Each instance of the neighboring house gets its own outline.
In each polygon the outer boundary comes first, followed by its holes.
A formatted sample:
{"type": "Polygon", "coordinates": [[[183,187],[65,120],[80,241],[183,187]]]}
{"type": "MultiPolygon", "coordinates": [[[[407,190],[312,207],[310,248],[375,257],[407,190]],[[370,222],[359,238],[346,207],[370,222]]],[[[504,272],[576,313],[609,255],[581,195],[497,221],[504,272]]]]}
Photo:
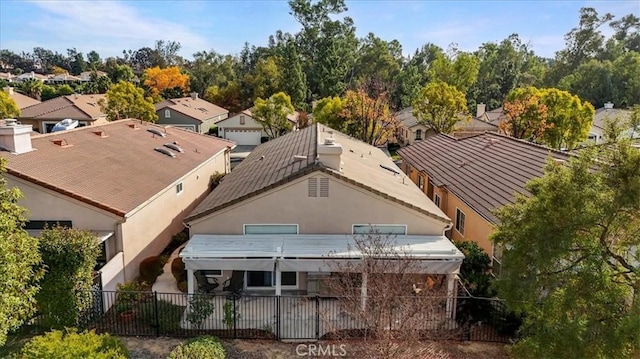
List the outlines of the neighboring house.
{"type": "MultiPolygon", "coordinates": [[[[603,107],[596,110],[594,116],[593,122],[587,138],[586,144],[600,144],[604,142],[604,138],[606,125],[609,121],[613,121],[617,119],[621,121],[627,122],[631,119],[632,112],[631,110],[619,109],[614,108],[614,104],[610,102],[606,102],[603,107]]],[[[640,137],[640,129],[624,128],[622,135],[625,137],[636,138],[640,137]]]]}
{"type": "Polygon", "coordinates": [[[477,109],[475,118],[492,124],[498,126],[500,122],[506,119],[506,115],[504,112],[502,107],[497,108],[486,112],[486,105],[481,103],[477,105],[477,109]]]}
{"type": "MultiPolygon", "coordinates": [[[[265,141],[262,139],[267,137],[267,133],[263,130],[263,126],[252,117],[252,108],[243,111],[217,123],[218,129],[218,136],[235,142],[239,145],[250,145],[255,146],[265,141]]],[[[299,114],[297,111],[287,117],[291,123],[294,131],[298,128],[297,125],[299,114]]]]}
{"type": "Polygon", "coordinates": [[[24,73],[20,75],[13,78],[14,82],[22,82],[29,79],[34,79],[42,81],[46,81],[49,77],[50,76],[40,74],[33,72],[27,72],[29,73],[24,73]]]}
{"type": "Polygon", "coordinates": [[[104,94],[82,95],[75,94],[73,95],[61,96],[21,109],[21,113],[19,119],[22,124],[32,125],[34,131],[42,133],[49,133],[55,124],[64,119],[70,119],[79,121],[79,127],[103,124],[107,122],[106,116],[98,105],[98,101],[106,96],[104,94]]]}
{"type": "Polygon", "coordinates": [[[158,255],[171,240],[172,236],[183,229],[183,219],[209,192],[209,177],[216,172],[225,173],[229,171],[229,152],[233,144],[224,140],[174,128],[165,128],[137,120],[120,120],[97,126],[80,128],[44,135],[30,136],[31,126],[0,124],[0,156],[7,160],[5,177],[10,187],[18,187],[25,196],[18,202],[28,210],[26,229],[36,234],[46,225],[59,224],[94,232],[100,237],[102,250],[99,262],[103,288],[114,291],[116,283],[133,279],[138,275],[140,261],[148,256],[158,255]]]}
{"type": "Polygon", "coordinates": [[[107,73],[102,71],[84,71],[78,76],[81,82],[87,82],[91,81],[91,77],[94,72],[96,73],[97,77],[102,77],[107,76],[107,73]]]}
{"type": "Polygon", "coordinates": [[[0,72],[0,80],[4,80],[10,83],[15,81],[15,76],[12,74],[8,72],[0,72]]]}
{"type": "MultiPolygon", "coordinates": [[[[190,230],[190,240],[180,255],[188,271],[188,292],[194,293],[194,270],[204,270],[218,278],[221,285],[227,278],[240,277],[245,290],[261,293],[329,294],[322,281],[337,268],[331,265],[334,261],[361,260],[363,256],[354,245],[354,236],[369,234],[371,229],[383,235],[390,235],[421,264],[424,271],[418,280],[418,285],[426,283],[426,273],[446,277],[449,294],[454,295],[455,281],[463,256],[443,233],[452,226],[451,221],[403,175],[388,156],[376,148],[319,124],[313,125],[287,134],[260,145],[222,181],[219,185],[185,220],[190,230]]],[[[366,297],[366,276],[362,280],[362,294],[366,297]]]]}
{"type": "MultiPolygon", "coordinates": [[[[419,123],[418,119],[414,116],[412,107],[409,107],[395,113],[395,116],[399,124],[396,137],[400,146],[407,146],[436,134],[433,129],[426,125],[419,123]]],[[[452,135],[456,137],[465,137],[487,132],[500,132],[497,125],[483,121],[478,118],[472,118],[470,119],[462,119],[456,123],[452,135]]]]}
{"type": "Polygon", "coordinates": [[[9,95],[9,97],[13,99],[21,110],[27,107],[41,103],[41,101],[37,100],[25,95],[19,93],[15,91],[13,87],[3,87],[3,91],[9,95]]]}
{"type": "Polygon", "coordinates": [[[82,81],[80,77],[71,75],[67,73],[62,74],[54,75],[45,80],[46,83],[51,84],[61,84],[74,83],[78,83],[82,81]]]}
{"type": "Polygon", "coordinates": [[[524,185],[531,179],[542,176],[545,165],[550,157],[560,161],[568,160],[570,155],[546,147],[492,132],[479,135],[460,139],[445,135],[436,135],[397,152],[402,157],[402,169],[419,188],[441,209],[455,222],[447,237],[455,241],[475,241],[487,253],[492,256],[494,269],[499,273],[501,256],[499,248],[495,247],[489,239],[498,221],[493,212],[495,209],[514,202],[514,193],[529,194],[524,185]]]}
{"type": "Polygon", "coordinates": [[[228,117],[229,111],[221,107],[199,98],[197,93],[192,93],[190,97],[170,99],[154,104],[158,118],[157,124],[164,125],[169,125],[182,128],[199,133],[207,133],[213,125],[228,117]]]}

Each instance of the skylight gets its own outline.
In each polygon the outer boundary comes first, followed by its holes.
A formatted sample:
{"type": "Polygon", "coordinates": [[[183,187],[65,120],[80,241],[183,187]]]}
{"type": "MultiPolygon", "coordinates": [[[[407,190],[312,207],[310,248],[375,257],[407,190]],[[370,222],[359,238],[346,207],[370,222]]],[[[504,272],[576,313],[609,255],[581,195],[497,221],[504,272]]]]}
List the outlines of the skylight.
{"type": "Polygon", "coordinates": [[[155,150],[156,151],[171,157],[173,158],[177,157],[175,156],[177,155],[168,149],[163,147],[156,147],[155,150]]]}
{"type": "Polygon", "coordinates": [[[181,153],[184,153],[184,150],[176,144],[172,143],[165,143],[164,146],[173,150],[177,151],[181,153]]]}
{"type": "Polygon", "coordinates": [[[380,163],[380,167],[391,172],[395,174],[399,174],[401,173],[392,168],[388,166],[381,164],[380,163]]]}
{"type": "Polygon", "coordinates": [[[163,132],[158,129],[154,128],[151,128],[147,129],[147,131],[155,135],[162,137],[166,137],[166,133],[163,132]]]}

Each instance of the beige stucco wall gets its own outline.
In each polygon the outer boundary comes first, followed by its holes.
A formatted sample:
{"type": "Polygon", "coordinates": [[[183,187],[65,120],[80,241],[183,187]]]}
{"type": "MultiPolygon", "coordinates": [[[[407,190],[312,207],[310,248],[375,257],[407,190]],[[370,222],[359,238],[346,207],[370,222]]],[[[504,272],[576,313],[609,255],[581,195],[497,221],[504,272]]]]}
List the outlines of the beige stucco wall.
{"type": "Polygon", "coordinates": [[[407,234],[418,235],[442,235],[446,224],[396,203],[373,194],[360,188],[319,172],[316,172],[259,195],[251,199],[227,208],[208,216],[191,222],[190,227],[191,234],[243,234],[243,224],[299,224],[299,234],[352,234],[352,224],[407,224],[407,234]],[[307,181],[309,177],[327,177],[330,181],[329,198],[309,197],[307,181]]]}
{"type": "Polygon", "coordinates": [[[125,273],[127,280],[135,278],[139,270],[139,264],[143,259],[160,253],[170,241],[172,236],[183,229],[183,219],[209,192],[209,183],[210,177],[214,172],[225,173],[227,166],[227,156],[224,150],[210,160],[168,187],[153,199],[127,215],[129,216],[122,225],[125,273]],[[176,185],[182,181],[183,185],[183,193],[177,194],[176,185]]]}
{"type": "MultiPolygon", "coordinates": [[[[251,130],[262,129],[263,127],[250,116],[240,113],[235,115],[216,123],[219,129],[219,136],[224,138],[224,131],[227,129],[244,129],[251,130]],[[245,116],[245,124],[243,125],[240,124],[240,116],[245,116]]],[[[266,136],[266,134],[263,130],[261,136],[266,136]]]]}

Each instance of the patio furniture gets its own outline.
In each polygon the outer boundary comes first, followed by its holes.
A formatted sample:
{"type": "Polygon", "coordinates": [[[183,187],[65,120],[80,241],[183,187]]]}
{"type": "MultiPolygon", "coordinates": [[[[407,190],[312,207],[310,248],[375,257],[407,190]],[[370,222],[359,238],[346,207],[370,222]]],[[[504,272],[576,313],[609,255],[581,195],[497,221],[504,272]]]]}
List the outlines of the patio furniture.
{"type": "Polygon", "coordinates": [[[223,283],[223,291],[228,292],[227,299],[235,299],[240,298],[244,285],[244,271],[233,271],[232,276],[223,283]]]}
{"type": "Polygon", "coordinates": [[[219,285],[219,284],[216,278],[210,278],[213,282],[209,282],[209,277],[208,279],[205,274],[204,272],[199,270],[194,272],[198,286],[198,291],[206,293],[209,293],[215,290],[219,285]]]}

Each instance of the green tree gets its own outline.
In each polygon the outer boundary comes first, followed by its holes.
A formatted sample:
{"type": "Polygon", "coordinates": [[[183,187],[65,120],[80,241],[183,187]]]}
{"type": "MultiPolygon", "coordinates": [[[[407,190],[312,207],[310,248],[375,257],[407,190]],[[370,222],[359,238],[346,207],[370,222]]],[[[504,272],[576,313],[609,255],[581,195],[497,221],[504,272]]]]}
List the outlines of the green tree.
{"type": "Polygon", "coordinates": [[[429,76],[431,80],[439,80],[455,87],[461,92],[466,94],[467,90],[476,82],[479,69],[479,60],[475,55],[461,51],[454,47],[451,47],[448,54],[440,53],[436,57],[429,69],[429,76]]]}
{"type": "Polygon", "coordinates": [[[281,88],[280,80],[281,76],[280,68],[278,66],[278,60],[274,57],[260,58],[252,72],[245,76],[245,83],[252,89],[251,98],[267,98],[279,91],[281,88]]]}
{"type": "Polygon", "coordinates": [[[307,110],[308,106],[306,102],[307,96],[306,76],[302,69],[300,58],[297,51],[295,42],[293,40],[289,40],[286,45],[282,58],[281,56],[279,65],[281,78],[279,79],[280,86],[284,92],[290,95],[292,103],[296,109],[303,110],[307,110]]]}
{"type": "Polygon", "coordinates": [[[502,131],[515,138],[524,139],[531,141],[540,141],[546,130],[549,126],[547,122],[548,116],[548,110],[546,105],[542,103],[543,91],[531,86],[523,88],[519,88],[510,92],[504,102],[503,109],[507,117],[500,122],[499,126],[502,131]]]}
{"type": "Polygon", "coordinates": [[[414,54],[404,63],[393,90],[392,100],[395,108],[404,108],[412,106],[413,102],[418,98],[421,90],[430,80],[428,69],[435,60],[443,51],[441,48],[433,44],[427,44],[416,50],[414,54]]]}
{"type": "Polygon", "coordinates": [[[242,91],[238,82],[234,81],[231,82],[225,87],[221,89],[218,86],[214,85],[207,88],[203,97],[206,100],[217,105],[229,110],[231,113],[238,113],[244,109],[243,100],[240,95],[242,91]]]}
{"type": "Polygon", "coordinates": [[[467,109],[466,100],[464,94],[453,86],[438,80],[436,80],[423,88],[418,99],[413,103],[413,113],[419,122],[429,127],[438,133],[443,133],[447,134],[452,132],[456,124],[461,118],[460,115],[466,113],[467,109]]]}
{"type": "Polygon", "coordinates": [[[133,118],[151,122],[156,122],[158,118],[152,100],[144,97],[144,90],[135,86],[129,82],[122,81],[113,85],[106,94],[106,101],[104,98],[99,100],[99,104],[110,121],[128,118],[133,118]]]}
{"type": "Polygon", "coordinates": [[[20,114],[20,110],[16,102],[4,91],[0,91],[0,119],[17,118],[20,114]]]}
{"type": "Polygon", "coordinates": [[[615,59],[612,65],[612,81],[615,87],[615,96],[613,100],[616,106],[623,108],[632,106],[640,103],[640,52],[628,52],[615,59]]]}
{"type": "MultiPolygon", "coordinates": [[[[383,91],[392,89],[395,85],[396,79],[400,72],[403,58],[401,44],[396,40],[389,42],[383,40],[371,33],[369,33],[365,38],[361,40],[357,51],[358,55],[353,71],[352,80],[352,87],[359,87],[370,81],[379,82],[383,91]]],[[[378,94],[369,94],[373,96],[378,94]]]]}
{"type": "Polygon", "coordinates": [[[0,158],[0,218],[0,283],[3,283],[0,287],[0,348],[6,343],[7,335],[9,331],[19,328],[21,324],[30,319],[36,313],[36,303],[35,296],[39,288],[38,283],[44,273],[39,268],[41,257],[38,251],[39,240],[30,236],[23,228],[25,221],[25,209],[18,205],[18,200],[22,197],[22,193],[16,188],[8,188],[7,182],[3,176],[5,159],[0,158]]]}
{"type": "Polygon", "coordinates": [[[95,235],[90,232],[70,228],[56,227],[42,230],[40,245],[40,251],[46,270],[37,298],[39,311],[43,316],[47,326],[58,329],[80,325],[81,315],[91,307],[93,298],[90,292],[93,281],[93,269],[100,251],[99,241],[95,235]]]}
{"type": "Polygon", "coordinates": [[[525,314],[521,340],[514,345],[514,355],[526,358],[629,358],[637,354],[640,347],[640,252],[636,250],[640,244],[640,152],[626,141],[608,145],[596,158],[596,149],[587,150],[581,157],[562,163],[550,160],[545,169],[545,175],[526,184],[531,197],[518,196],[515,203],[504,207],[497,212],[499,223],[492,240],[503,248],[502,275],[497,282],[499,296],[505,300],[509,308],[525,314]]]}
{"type": "Polygon", "coordinates": [[[552,88],[542,90],[541,103],[546,106],[548,118],[547,119],[548,126],[545,130],[542,137],[543,142],[553,148],[558,149],[565,148],[572,149],[587,138],[590,129],[592,124],[595,111],[593,106],[589,103],[585,101],[581,101],[578,97],[568,92],[552,88]]]}
{"type": "Polygon", "coordinates": [[[42,89],[41,96],[41,101],[44,101],[60,96],[57,91],[56,87],[49,85],[44,85],[42,89]]]}
{"type": "Polygon", "coordinates": [[[343,108],[343,100],[339,97],[327,97],[317,101],[313,113],[313,117],[314,121],[321,123],[341,132],[346,132],[346,122],[340,115],[343,108]]]}
{"type": "Polygon", "coordinates": [[[70,85],[66,84],[62,84],[57,87],[57,95],[60,96],[71,95],[75,93],[75,91],[70,85]]]}
{"type": "Polygon", "coordinates": [[[294,109],[289,96],[283,92],[279,92],[266,99],[257,98],[255,101],[255,107],[252,113],[255,120],[261,124],[268,137],[271,139],[276,138],[292,129],[292,125],[287,116],[294,113],[294,109]]]}
{"type": "Polygon", "coordinates": [[[23,81],[17,88],[24,94],[35,99],[39,99],[43,86],[43,82],[37,79],[31,79],[31,78],[23,81]]]}
{"type": "Polygon", "coordinates": [[[559,89],[565,90],[575,94],[581,98],[589,102],[597,108],[602,107],[606,102],[613,101],[618,105],[615,95],[617,91],[613,78],[614,75],[612,63],[608,60],[603,62],[595,59],[592,59],[582,64],[571,74],[563,78],[558,85],[559,89]]]}

